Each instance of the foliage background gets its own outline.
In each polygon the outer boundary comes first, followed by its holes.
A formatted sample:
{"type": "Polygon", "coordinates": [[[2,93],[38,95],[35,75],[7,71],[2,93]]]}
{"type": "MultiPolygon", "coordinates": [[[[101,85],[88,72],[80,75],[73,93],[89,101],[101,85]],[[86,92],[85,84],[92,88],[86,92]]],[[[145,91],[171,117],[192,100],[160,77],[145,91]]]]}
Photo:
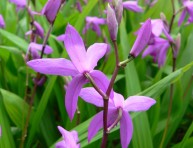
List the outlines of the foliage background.
{"type": "MultiPolygon", "coordinates": [[[[169,50],[165,66],[159,69],[149,56],[143,60],[140,56],[132,62],[124,69],[120,71],[114,87],[115,91],[123,94],[125,98],[131,95],[139,94],[149,96],[156,99],[157,103],[147,112],[131,114],[133,119],[134,129],[133,137],[129,147],[134,148],[149,148],[158,147],[160,143],[166,123],[169,100],[169,88],[171,83],[174,83],[174,93],[172,113],[169,127],[163,147],[185,147],[190,148],[193,144],[193,121],[192,123],[193,115],[193,87],[192,83],[187,90],[187,88],[193,73],[193,53],[192,55],[193,31],[192,24],[187,26],[183,25],[179,28],[177,25],[179,14],[175,20],[172,32],[174,36],[180,31],[182,38],[180,51],[177,60],[177,71],[171,74],[171,57],[171,50],[169,50]]],[[[24,57],[28,47],[29,38],[24,35],[29,29],[29,18],[25,10],[17,12],[14,5],[5,0],[0,0],[0,12],[4,17],[6,24],[6,29],[0,29],[0,124],[2,128],[2,137],[0,137],[0,148],[10,148],[19,147],[22,131],[26,118],[29,106],[24,100],[26,86],[30,94],[33,87],[33,83],[32,79],[35,75],[35,72],[28,68],[25,63],[24,57]],[[28,83],[26,83],[27,73],[29,73],[28,83]]],[[[82,147],[100,147],[102,131],[88,144],[87,139],[87,128],[92,117],[100,110],[93,106],[84,102],[80,98],[78,105],[81,113],[80,118],[81,125],[76,125],[77,115],[71,123],[64,108],[64,97],[65,93],[64,86],[66,78],[57,76],[47,76],[47,81],[42,87],[38,87],[28,130],[28,134],[25,143],[25,147],[54,147],[54,143],[61,137],[57,129],[57,125],[61,125],[68,130],[74,129],[78,131],[80,142],[82,147]]],[[[56,40],[56,36],[63,34],[66,26],[68,22],[74,26],[81,34],[85,23],[85,16],[105,16],[102,11],[105,7],[103,3],[99,3],[98,0],[89,0],[88,4],[84,6],[81,14],[74,7],[75,0],[68,0],[61,10],[58,15],[51,35],[49,39],[48,43],[55,51],[48,57],[68,57],[63,45],[56,40]]],[[[159,0],[154,7],[148,8],[140,2],[144,7],[145,13],[133,13],[124,9],[124,16],[119,29],[119,35],[118,42],[120,57],[122,60],[126,59],[135,39],[134,32],[139,28],[140,24],[148,18],[157,19],[162,11],[166,16],[167,20],[170,20],[172,13],[171,2],[167,0],[159,0]]],[[[98,68],[110,77],[114,68],[114,53],[113,48],[106,63],[103,58],[99,63],[98,68]]],[[[108,147],[121,147],[119,135],[119,125],[110,134],[108,143],[108,147]]],[[[102,42],[102,39],[99,38],[90,30],[87,35],[86,42],[87,46],[96,42],[102,42]]],[[[46,33],[49,25],[44,17],[36,16],[35,18],[43,27],[46,33]]],[[[38,0],[34,9],[40,11],[47,0],[38,0]]],[[[109,38],[107,26],[102,26],[103,34],[109,38]]],[[[177,0],[175,1],[177,8],[181,7],[177,0]]],[[[43,43],[40,39],[38,42],[43,43]]]]}

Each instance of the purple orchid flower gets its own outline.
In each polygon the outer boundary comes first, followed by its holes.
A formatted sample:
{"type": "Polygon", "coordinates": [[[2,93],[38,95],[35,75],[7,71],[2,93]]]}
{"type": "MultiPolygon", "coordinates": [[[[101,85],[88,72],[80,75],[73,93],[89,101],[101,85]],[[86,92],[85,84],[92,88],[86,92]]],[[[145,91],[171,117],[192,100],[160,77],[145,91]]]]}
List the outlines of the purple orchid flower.
{"type": "MultiPolygon", "coordinates": [[[[114,92],[114,97],[109,100],[108,119],[108,131],[110,131],[113,127],[117,125],[120,120],[120,136],[122,148],[127,148],[128,144],[129,144],[132,137],[133,129],[132,120],[128,112],[132,111],[136,112],[137,111],[145,111],[149,109],[152,105],[156,103],[156,101],[155,100],[148,97],[142,96],[132,96],[128,98],[125,101],[122,95],[114,92]]],[[[103,107],[103,101],[102,97],[98,94],[94,88],[83,88],[80,93],[80,97],[87,102],[91,103],[99,107],[103,107]]],[[[103,126],[103,110],[96,115],[94,117],[90,123],[88,130],[88,141],[90,141],[103,126]]]]}
{"type": "Polygon", "coordinates": [[[0,14],[0,28],[4,28],[5,26],[5,24],[3,16],[0,14]]]}
{"type": "Polygon", "coordinates": [[[35,30],[31,30],[25,33],[27,34],[24,35],[29,35],[33,33],[39,36],[40,38],[44,38],[44,31],[42,27],[38,22],[34,21],[33,24],[35,28],[35,30]]]}
{"type": "Polygon", "coordinates": [[[86,24],[83,30],[83,34],[87,34],[86,33],[90,28],[95,32],[97,32],[95,33],[99,36],[101,36],[100,24],[101,25],[102,25],[106,24],[106,20],[104,18],[92,17],[87,16],[86,19],[86,24]]]}
{"type": "MultiPolygon", "coordinates": [[[[39,59],[40,57],[39,53],[37,52],[42,50],[42,44],[38,44],[34,42],[31,42],[28,47],[28,49],[26,55],[26,61],[28,61],[31,59],[39,59]],[[29,60],[29,52],[31,56],[31,57],[29,60]]],[[[45,47],[44,53],[47,54],[51,54],[53,51],[51,47],[47,45],[45,47]]]]}
{"type": "Polygon", "coordinates": [[[54,21],[59,10],[61,6],[64,1],[65,0],[48,0],[41,12],[41,14],[46,16],[47,20],[52,24],[54,21]]]}
{"type": "Polygon", "coordinates": [[[62,141],[61,141],[56,144],[56,148],[80,148],[80,144],[76,144],[79,142],[78,135],[79,134],[75,131],[72,131],[70,132],[66,130],[60,126],[58,126],[58,129],[62,135],[63,139],[62,141]]]}
{"type": "Polygon", "coordinates": [[[19,10],[25,8],[27,4],[26,1],[27,0],[8,0],[12,3],[13,3],[17,6],[17,10],[19,10]]]}
{"type": "Polygon", "coordinates": [[[164,65],[166,58],[167,52],[170,46],[170,42],[168,40],[157,37],[154,37],[153,43],[150,44],[145,50],[142,56],[143,58],[147,56],[147,55],[151,55],[153,57],[154,61],[154,62],[158,62],[158,66],[160,67],[164,65]]]}
{"type": "Polygon", "coordinates": [[[123,7],[126,9],[136,12],[143,12],[143,10],[141,6],[139,6],[137,1],[125,1],[127,2],[123,2],[123,7]]]}
{"type": "Polygon", "coordinates": [[[147,55],[151,55],[153,57],[154,61],[154,62],[158,62],[158,66],[160,67],[164,65],[166,58],[167,52],[170,46],[170,42],[171,43],[175,44],[175,42],[168,32],[168,28],[161,19],[154,19],[156,20],[151,20],[152,29],[152,33],[149,41],[148,46],[145,50],[142,56],[143,58],[147,56],[147,55]],[[166,39],[160,38],[160,35],[163,33],[166,37],[166,39]]]}
{"type": "Polygon", "coordinates": [[[193,1],[187,0],[185,1],[183,1],[184,10],[182,12],[178,22],[178,26],[180,26],[184,20],[188,12],[189,16],[187,24],[193,23],[193,1]]]}
{"type": "Polygon", "coordinates": [[[67,52],[71,60],[71,61],[63,58],[55,59],[51,59],[47,58],[34,60],[30,61],[26,64],[36,71],[44,74],[48,74],[66,76],[72,76],[73,78],[68,87],[66,91],[65,102],[66,108],[69,116],[72,121],[72,119],[76,110],[79,92],[84,84],[88,83],[88,81],[86,77],[85,78],[85,74],[89,74],[95,81],[97,85],[102,90],[106,90],[109,84],[105,84],[101,83],[105,80],[108,81],[106,77],[103,73],[99,71],[94,69],[97,64],[98,60],[103,57],[107,50],[107,44],[103,43],[96,43],[92,45],[86,50],[83,41],[81,37],[72,25],[67,25],[65,35],[62,36],[67,52]]]}

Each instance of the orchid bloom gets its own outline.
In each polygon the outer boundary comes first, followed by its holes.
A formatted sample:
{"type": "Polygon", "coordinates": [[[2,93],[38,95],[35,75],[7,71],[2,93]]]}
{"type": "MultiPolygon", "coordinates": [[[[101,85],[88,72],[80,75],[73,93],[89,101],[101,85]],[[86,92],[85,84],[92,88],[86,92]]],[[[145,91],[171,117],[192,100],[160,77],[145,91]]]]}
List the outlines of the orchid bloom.
{"type": "Polygon", "coordinates": [[[40,37],[40,38],[44,38],[44,31],[42,27],[38,22],[34,21],[33,24],[35,28],[35,30],[31,30],[25,33],[27,34],[24,35],[29,35],[33,33],[34,33],[40,37]]]}
{"type": "Polygon", "coordinates": [[[26,4],[27,6],[26,0],[8,0],[12,3],[13,3],[17,6],[17,10],[25,8],[26,4]]]}
{"type": "Polygon", "coordinates": [[[166,58],[167,52],[170,46],[170,43],[174,43],[174,41],[173,39],[168,32],[168,28],[167,27],[161,19],[154,19],[156,20],[151,20],[152,29],[152,33],[149,41],[148,46],[145,50],[142,56],[143,58],[147,56],[147,55],[151,55],[153,58],[155,63],[156,61],[158,62],[158,66],[160,67],[164,65],[166,58]],[[166,39],[160,38],[160,35],[163,33],[166,37],[166,39]]]}
{"type": "MultiPolygon", "coordinates": [[[[39,56],[38,51],[41,51],[43,47],[42,48],[42,44],[38,44],[33,42],[31,42],[28,47],[28,49],[26,55],[26,61],[29,61],[31,59],[39,59],[40,58],[40,54],[39,56]],[[29,54],[30,52],[31,58],[30,59],[28,58],[29,54]]],[[[47,45],[45,47],[44,53],[47,54],[51,54],[53,51],[51,47],[47,45]]]]}
{"type": "Polygon", "coordinates": [[[101,34],[100,25],[102,25],[106,24],[106,22],[104,18],[92,17],[87,16],[86,19],[86,24],[83,30],[83,34],[87,34],[85,33],[91,28],[95,33],[96,31],[96,33],[99,37],[101,34]]]}
{"type": "Polygon", "coordinates": [[[47,20],[52,24],[54,21],[59,10],[61,6],[64,1],[65,0],[48,0],[41,12],[41,14],[46,16],[47,20]]]}
{"type": "Polygon", "coordinates": [[[79,140],[78,137],[78,133],[76,131],[72,131],[70,132],[66,130],[60,126],[58,126],[58,129],[62,135],[63,138],[64,139],[56,144],[56,148],[80,148],[80,144],[77,144],[79,140]]]}
{"type": "Polygon", "coordinates": [[[143,10],[141,6],[139,6],[137,1],[126,1],[124,2],[123,3],[123,8],[136,12],[143,12],[143,10]]]}
{"type": "Polygon", "coordinates": [[[182,12],[178,22],[178,26],[180,26],[184,20],[186,16],[187,12],[189,15],[189,16],[187,24],[192,23],[193,23],[193,1],[187,0],[182,2],[184,3],[183,4],[184,8],[182,12]]]}
{"type": "Polygon", "coordinates": [[[0,28],[4,28],[5,27],[5,23],[2,15],[0,13],[0,28]]]}
{"type": "MultiPolygon", "coordinates": [[[[124,99],[122,95],[114,92],[113,98],[110,97],[109,101],[108,118],[108,131],[110,132],[111,129],[118,124],[119,120],[120,122],[120,136],[122,148],[127,148],[128,144],[129,144],[132,137],[133,129],[132,120],[128,112],[145,111],[149,109],[152,105],[156,103],[156,101],[155,100],[148,97],[142,96],[131,96],[125,100],[124,99]]],[[[83,88],[81,91],[80,96],[82,99],[89,103],[91,103],[99,107],[103,107],[103,98],[98,94],[94,88],[83,88]]],[[[88,141],[90,141],[97,133],[103,126],[103,111],[102,111],[97,114],[94,117],[90,123],[89,127],[88,128],[88,141]]]]}
{"type": "Polygon", "coordinates": [[[103,84],[102,82],[107,79],[105,75],[101,72],[97,70],[93,70],[97,64],[98,60],[102,58],[105,54],[107,50],[107,44],[103,43],[96,43],[92,45],[86,50],[82,39],[78,32],[71,25],[67,25],[65,34],[61,36],[63,40],[68,54],[71,60],[72,61],[62,58],[55,59],[53,58],[51,59],[47,58],[34,60],[30,61],[26,64],[36,71],[44,74],[48,74],[66,76],[72,76],[73,78],[68,87],[66,91],[65,102],[66,108],[71,121],[73,117],[77,107],[78,96],[81,89],[84,84],[88,83],[88,81],[85,75],[88,74],[94,79],[97,86],[102,89],[100,90],[106,89],[108,84],[103,84]]]}

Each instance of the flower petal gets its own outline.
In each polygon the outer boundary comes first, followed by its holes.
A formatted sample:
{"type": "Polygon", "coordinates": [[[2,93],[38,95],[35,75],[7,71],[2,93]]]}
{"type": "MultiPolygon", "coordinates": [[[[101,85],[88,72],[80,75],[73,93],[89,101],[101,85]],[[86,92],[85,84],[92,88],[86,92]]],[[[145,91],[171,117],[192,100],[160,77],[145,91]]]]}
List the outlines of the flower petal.
{"type": "Polygon", "coordinates": [[[97,62],[104,56],[107,50],[107,44],[103,43],[96,43],[92,45],[88,48],[86,55],[88,64],[89,64],[89,69],[92,70],[96,67],[94,66],[97,66],[97,62]]]}
{"type": "MultiPolygon", "coordinates": [[[[103,126],[103,111],[100,112],[94,116],[88,128],[88,142],[90,142],[90,141],[97,133],[103,126]]],[[[115,108],[113,109],[109,109],[108,112],[108,126],[109,126],[116,120],[117,116],[117,109],[115,108]]]]}
{"type": "Polygon", "coordinates": [[[155,100],[149,97],[143,96],[132,96],[128,98],[127,98],[124,103],[124,110],[128,112],[129,111],[144,111],[148,110],[151,106],[155,104],[156,102],[155,100]]]}
{"type": "MultiPolygon", "coordinates": [[[[60,126],[58,126],[58,129],[62,135],[62,137],[63,137],[65,142],[62,143],[65,144],[66,147],[73,148],[77,148],[76,140],[74,138],[72,132],[70,132],[66,130],[60,126]]],[[[77,135],[78,137],[78,134],[77,135]]]]}
{"type": "MultiPolygon", "coordinates": [[[[107,90],[108,86],[110,82],[106,76],[105,74],[98,70],[92,70],[94,71],[90,72],[90,74],[99,88],[105,93],[107,90]]],[[[113,93],[113,89],[110,94],[110,98],[112,99],[114,95],[113,93]]]]}
{"type": "Polygon", "coordinates": [[[98,107],[103,107],[103,98],[101,96],[94,88],[90,87],[91,88],[85,88],[81,89],[80,95],[79,96],[85,101],[89,103],[93,104],[98,107]]]}
{"type": "Polygon", "coordinates": [[[178,26],[180,26],[184,20],[186,15],[186,11],[188,10],[184,9],[182,12],[178,21],[178,26]]]}
{"type": "Polygon", "coordinates": [[[130,143],[131,139],[132,139],[133,127],[132,120],[130,116],[127,112],[123,111],[122,116],[120,123],[120,135],[122,148],[127,148],[129,143],[130,143]]]}
{"type": "Polygon", "coordinates": [[[119,107],[123,108],[124,103],[124,99],[122,95],[114,92],[114,98],[113,99],[115,107],[119,108],[119,107]]]}
{"type": "Polygon", "coordinates": [[[70,83],[67,88],[65,98],[65,104],[67,112],[71,120],[73,119],[75,112],[77,108],[78,97],[80,92],[83,85],[88,82],[86,78],[81,74],[80,74],[76,76],[75,76],[70,83]]]}
{"type": "MultiPolygon", "coordinates": [[[[28,49],[31,48],[41,51],[42,51],[42,44],[38,44],[33,42],[31,42],[28,47],[28,49]]],[[[46,45],[44,52],[45,54],[49,54],[53,52],[52,48],[50,46],[46,45]]]]}
{"type": "Polygon", "coordinates": [[[130,52],[131,55],[135,57],[139,55],[140,53],[145,47],[148,43],[151,35],[152,29],[151,25],[151,21],[149,18],[142,26],[139,31],[138,34],[137,38],[130,52]]]}
{"type": "Polygon", "coordinates": [[[141,8],[137,3],[137,1],[125,1],[127,2],[123,2],[123,7],[129,10],[136,12],[143,12],[142,6],[141,8]]]}
{"type": "Polygon", "coordinates": [[[86,52],[84,44],[82,39],[78,32],[76,31],[74,27],[69,24],[68,25],[66,28],[65,36],[64,37],[64,41],[65,47],[72,62],[78,70],[81,73],[89,70],[87,64],[88,62],[86,60],[86,52]]]}
{"type": "Polygon", "coordinates": [[[78,72],[74,66],[69,60],[61,58],[54,59],[53,57],[53,59],[49,58],[43,58],[45,59],[40,59],[32,60],[28,62],[27,61],[27,65],[36,71],[44,74],[58,75],[65,76],[74,76],[78,74],[78,72]]]}

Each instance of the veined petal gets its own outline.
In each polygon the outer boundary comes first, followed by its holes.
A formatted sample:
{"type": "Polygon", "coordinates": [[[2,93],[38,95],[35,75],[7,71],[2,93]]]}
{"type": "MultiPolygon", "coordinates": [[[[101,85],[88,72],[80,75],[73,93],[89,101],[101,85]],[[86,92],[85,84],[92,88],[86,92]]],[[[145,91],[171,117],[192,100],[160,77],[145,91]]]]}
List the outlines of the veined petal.
{"type": "Polygon", "coordinates": [[[130,52],[131,55],[135,57],[139,55],[140,53],[145,47],[148,43],[151,35],[152,29],[151,25],[151,21],[149,18],[142,26],[139,31],[138,34],[137,38],[130,52]]]}
{"type": "Polygon", "coordinates": [[[64,41],[65,37],[65,34],[63,34],[59,36],[56,38],[58,41],[64,41]]]}
{"type": "Polygon", "coordinates": [[[131,139],[132,139],[133,127],[132,120],[130,116],[127,112],[123,111],[122,116],[120,123],[120,135],[122,148],[127,148],[129,143],[130,143],[131,139]]]}
{"type": "Polygon", "coordinates": [[[170,45],[167,41],[166,43],[164,43],[160,49],[159,53],[158,57],[159,55],[158,62],[159,67],[163,66],[165,62],[167,54],[168,49],[170,45]]]}
{"type": "MultiPolygon", "coordinates": [[[[98,70],[92,70],[94,71],[90,72],[90,74],[99,88],[105,93],[106,93],[108,86],[110,82],[106,76],[105,74],[98,70]]],[[[111,91],[110,96],[111,100],[112,99],[114,95],[113,92],[114,91],[111,91]]]]}
{"type": "Polygon", "coordinates": [[[96,67],[94,66],[97,66],[97,62],[104,56],[107,50],[107,44],[103,43],[96,43],[92,45],[88,48],[86,55],[88,64],[89,64],[89,69],[92,70],[96,67]]]}
{"type": "MultiPolygon", "coordinates": [[[[98,107],[103,107],[103,99],[101,95],[92,87],[87,87],[89,88],[85,88],[81,89],[80,95],[79,96],[85,101],[89,103],[93,104],[98,107]]],[[[114,106],[115,108],[114,103],[112,99],[109,99],[109,106],[110,108],[114,108],[114,106]]]]}
{"type": "Polygon", "coordinates": [[[76,76],[75,76],[69,84],[66,91],[65,100],[65,104],[67,112],[71,120],[73,119],[75,112],[77,108],[78,97],[80,92],[83,85],[88,82],[86,78],[85,79],[84,75],[80,74],[76,76]]]}
{"type": "Polygon", "coordinates": [[[123,7],[132,11],[137,12],[143,12],[143,11],[142,7],[137,4],[137,1],[125,1],[127,2],[123,2],[123,7]]]}
{"type": "Polygon", "coordinates": [[[149,97],[143,96],[132,96],[128,98],[127,98],[124,103],[124,110],[128,112],[131,111],[144,111],[148,110],[151,106],[155,104],[156,102],[155,100],[149,97]]]}
{"type": "Polygon", "coordinates": [[[53,59],[55,58],[43,58],[45,59],[40,59],[32,60],[28,62],[27,61],[27,65],[36,71],[44,74],[58,75],[65,76],[74,76],[78,74],[78,72],[74,66],[69,60],[61,58],[53,59]]]}
{"type": "Polygon", "coordinates": [[[93,104],[98,107],[103,107],[103,98],[101,96],[94,88],[90,87],[89,88],[85,88],[81,89],[80,95],[79,96],[85,101],[89,103],[93,104]]]}
{"type": "Polygon", "coordinates": [[[69,24],[68,25],[66,28],[66,30],[64,38],[64,43],[69,56],[72,62],[78,70],[81,73],[85,71],[89,70],[87,64],[88,62],[86,61],[87,55],[86,57],[86,52],[83,40],[82,39],[78,32],[76,31],[74,27],[69,24]]]}
{"type": "Polygon", "coordinates": [[[10,2],[15,4],[18,8],[24,8],[26,5],[26,0],[9,0],[10,2]]]}
{"type": "MultiPolygon", "coordinates": [[[[42,51],[42,44],[39,44],[32,42],[30,43],[28,48],[32,48],[37,50],[42,51]]],[[[46,45],[44,52],[45,54],[49,54],[53,52],[52,48],[50,46],[46,45]]]]}

